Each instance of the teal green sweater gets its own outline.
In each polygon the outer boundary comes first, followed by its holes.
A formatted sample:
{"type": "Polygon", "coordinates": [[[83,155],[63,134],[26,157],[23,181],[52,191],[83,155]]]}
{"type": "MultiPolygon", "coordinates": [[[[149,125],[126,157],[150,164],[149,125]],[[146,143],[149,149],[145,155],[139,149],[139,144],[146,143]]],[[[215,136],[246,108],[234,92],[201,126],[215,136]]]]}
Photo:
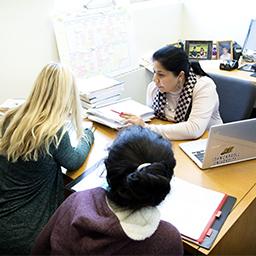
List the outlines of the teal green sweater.
{"type": "Polygon", "coordinates": [[[38,161],[25,161],[19,160],[14,163],[8,161],[5,156],[0,156],[0,255],[4,254],[15,255],[29,254],[34,241],[36,237],[51,216],[64,199],[63,193],[64,189],[61,167],[71,170],[76,170],[83,164],[88,154],[94,139],[93,134],[90,129],[84,129],[85,137],[83,137],[76,148],[71,145],[68,133],[65,133],[57,149],[51,146],[52,156],[41,157],[38,161]]]}

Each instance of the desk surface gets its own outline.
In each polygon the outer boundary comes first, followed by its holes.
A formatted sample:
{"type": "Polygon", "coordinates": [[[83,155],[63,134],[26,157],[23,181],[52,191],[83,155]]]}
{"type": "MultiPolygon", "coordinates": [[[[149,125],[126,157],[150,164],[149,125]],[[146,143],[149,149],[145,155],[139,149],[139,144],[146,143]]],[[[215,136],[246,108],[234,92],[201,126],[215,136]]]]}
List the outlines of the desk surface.
{"type": "Polygon", "coordinates": [[[220,70],[219,68],[220,60],[203,60],[199,62],[204,71],[207,72],[221,75],[228,76],[236,78],[241,78],[239,79],[247,80],[253,82],[256,86],[256,77],[249,76],[254,72],[252,72],[242,71],[237,69],[235,70],[230,71],[220,70]]]}
{"type": "MultiPolygon", "coordinates": [[[[230,230],[234,229],[235,223],[243,221],[242,215],[248,215],[247,208],[248,210],[253,203],[255,205],[251,213],[249,211],[249,220],[253,215],[252,223],[254,223],[254,231],[248,236],[247,243],[252,243],[250,239],[254,239],[256,241],[255,229],[256,203],[256,160],[252,160],[224,166],[210,169],[204,171],[198,168],[196,164],[188,158],[182,150],[178,146],[181,141],[173,141],[173,150],[177,161],[177,165],[175,168],[175,175],[183,179],[195,184],[231,195],[237,198],[237,202],[228,217],[211,249],[212,250],[206,250],[198,246],[188,242],[184,243],[186,249],[192,252],[199,252],[206,255],[212,253],[224,253],[228,254],[237,252],[251,254],[256,251],[256,245],[249,245],[252,246],[245,251],[237,251],[243,247],[236,248],[235,245],[239,246],[241,238],[234,234],[234,239],[230,230]],[[232,239],[230,243],[224,242],[226,236],[230,241],[230,234],[232,239]]],[[[107,154],[107,148],[115,137],[116,135],[116,131],[101,125],[95,124],[96,128],[95,135],[95,142],[87,159],[81,168],[74,172],[66,172],[73,179],[77,177],[107,154]]],[[[158,123],[163,121],[154,120],[153,123],[158,123]]],[[[206,134],[202,137],[207,137],[207,132],[206,134]]],[[[246,217],[244,221],[249,221],[246,217]]]]}

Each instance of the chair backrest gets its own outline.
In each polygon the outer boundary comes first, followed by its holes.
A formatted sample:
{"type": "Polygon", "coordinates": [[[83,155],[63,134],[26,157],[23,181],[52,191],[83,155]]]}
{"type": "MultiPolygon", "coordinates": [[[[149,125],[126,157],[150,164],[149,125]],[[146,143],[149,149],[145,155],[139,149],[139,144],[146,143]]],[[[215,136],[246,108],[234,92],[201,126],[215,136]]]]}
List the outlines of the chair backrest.
{"type": "Polygon", "coordinates": [[[217,92],[219,96],[220,104],[219,111],[220,109],[220,114],[224,123],[230,122],[237,121],[249,118],[252,112],[254,104],[256,100],[256,84],[254,85],[250,81],[214,74],[212,74],[208,73],[214,81],[217,88],[217,92]]]}

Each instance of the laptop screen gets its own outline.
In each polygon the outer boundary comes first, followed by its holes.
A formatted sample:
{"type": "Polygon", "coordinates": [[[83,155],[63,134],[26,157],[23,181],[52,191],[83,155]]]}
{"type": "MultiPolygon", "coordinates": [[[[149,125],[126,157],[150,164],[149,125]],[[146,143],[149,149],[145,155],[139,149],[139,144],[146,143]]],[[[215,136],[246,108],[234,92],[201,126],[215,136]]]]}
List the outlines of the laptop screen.
{"type": "Polygon", "coordinates": [[[242,53],[245,58],[248,58],[252,60],[252,61],[256,61],[256,19],[252,19],[250,23],[249,29],[243,46],[243,50],[242,53]]]}

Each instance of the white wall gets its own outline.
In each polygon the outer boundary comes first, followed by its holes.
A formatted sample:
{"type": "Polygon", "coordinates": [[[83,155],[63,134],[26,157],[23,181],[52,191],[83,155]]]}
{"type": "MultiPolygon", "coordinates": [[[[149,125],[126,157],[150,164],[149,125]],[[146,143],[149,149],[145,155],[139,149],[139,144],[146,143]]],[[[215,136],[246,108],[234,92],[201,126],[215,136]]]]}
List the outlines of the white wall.
{"type": "Polygon", "coordinates": [[[125,98],[130,97],[135,100],[144,104],[146,103],[146,96],[147,86],[152,80],[152,73],[148,71],[144,68],[141,67],[137,69],[127,73],[116,76],[116,80],[117,79],[124,82],[124,90],[121,96],[121,98],[125,98]]]}
{"type": "Polygon", "coordinates": [[[172,0],[151,0],[153,1],[148,1],[137,3],[131,5],[131,13],[133,25],[133,29],[137,54],[139,56],[141,56],[149,51],[160,48],[164,45],[175,42],[182,37],[182,33],[181,28],[183,5],[182,1],[172,0]]]}
{"type": "MultiPolygon", "coordinates": [[[[49,62],[58,60],[58,55],[53,28],[51,21],[51,15],[53,12],[54,0],[0,0],[0,29],[1,33],[0,46],[0,92],[0,102],[11,97],[26,97],[28,94],[38,73],[45,64],[49,62]]],[[[181,37],[180,24],[182,6],[182,2],[175,0],[153,0],[148,6],[145,2],[133,4],[131,10],[131,14],[135,39],[135,51],[137,59],[149,50],[160,47],[164,44],[174,41],[181,37]]],[[[133,91],[129,86],[133,88],[140,84],[144,84],[147,79],[139,70],[139,73],[133,72],[127,74],[127,80],[123,74],[124,80],[129,81],[126,85],[127,91],[124,95],[133,91]],[[128,76],[134,76],[132,79],[128,76]]],[[[142,102],[143,96],[138,96],[142,102]]]]}
{"type": "Polygon", "coordinates": [[[0,29],[1,33],[0,46],[0,102],[3,102],[6,98],[15,97],[26,97],[30,90],[37,74],[46,63],[53,60],[57,60],[58,57],[53,30],[50,20],[50,15],[52,11],[52,0],[0,0],[0,29]]]}
{"type": "MultiPolygon", "coordinates": [[[[233,39],[242,44],[248,29],[250,19],[256,16],[256,0],[233,1],[187,0],[182,1],[176,0],[153,0],[133,4],[131,8],[131,13],[137,57],[142,55],[153,49],[157,49],[170,42],[173,42],[181,38],[190,39],[207,39],[218,40],[233,39]]],[[[0,0],[0,29],[1,33],[0,44],[0,102],[11,97],[26,97],[30,90],[37,75],[43,66],[50,61],[58,61],[58,54],[51,19],[51,15],[53,11],[54,0],[0,0]]],[[[144,89],[144,84],[148,82],[148,76],[140,70],[138,70],[121,76],[126,82],[126,90],[124,95],[131,94],[136,94],[139,100],[143,101],[143,96],[138,95],[144,92],[137,89],[140,83],[144,89]]]]}
{"type": "Polygon", "coordinates": [[[184,18],[182,30],[183,38],[191,40],[197,39],[202,40],[236,40],[242,47],[249,27],[251,18],[256,18],[256,0],[235,0],[231,1],[219,0],[184,0],[184,5],[183,18],[184,18]]]}

